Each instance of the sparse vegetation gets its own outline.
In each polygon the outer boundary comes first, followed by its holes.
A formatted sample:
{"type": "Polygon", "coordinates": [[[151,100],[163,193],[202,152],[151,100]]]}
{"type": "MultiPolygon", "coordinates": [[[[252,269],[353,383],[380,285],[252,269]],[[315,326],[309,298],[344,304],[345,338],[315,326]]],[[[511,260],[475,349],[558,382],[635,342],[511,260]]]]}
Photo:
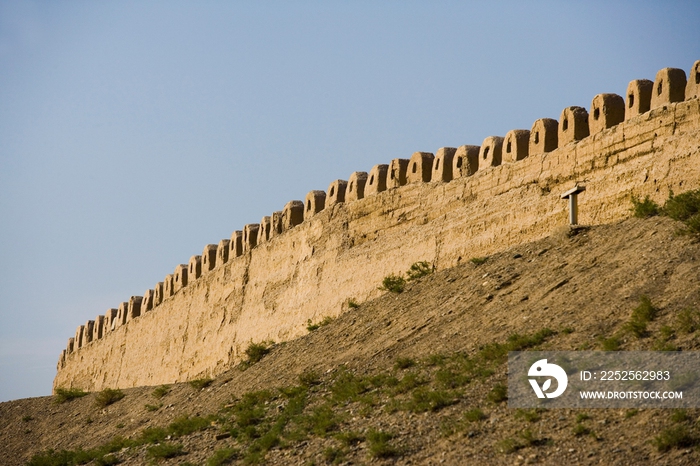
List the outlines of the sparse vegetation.
{"type": "Polygon", "coordinates": [[[653,442],[660,452],[665,452],[675,448],[686,448],[691,447],[697,444],[698,440],[686,425],[681,424],[670,427],[662,431],[659,435],[655,437],[653,442]]]}
{"type": "Polygon", "coordinates": [[[407,369],[411,367],[415,366],[416,362],[414,359],[405,357],[401,357],[396,360],[394,367],[396,369],[407,369]]]}
{"type": "Polygon", "coordinates": [[[197,390],[201,390],[207,387],[213,383],[213,379],[209,378],[199,378],[201,379],[196,379],[189,381],[190,386],[197,390]]]}
{"type": "Polygon", "coordinates": [[[406,273],[409,281],[418,279],[425,276],[430,274],[433,272],[433,268],[431,264],[425,261],[421,261],[412,264],[409,269],[406,273]]]}
{"type": "Polygon", "coordinates": [[[95,404],[99,407],[103,408],[112,404],[124,398],[124,393],[119,389],[105,388],[95,396],[95,404]]]}
{"type": "Polygon", "coordinates": [[[515,414],[515,418],[524,420],[528,422],[533,423],[539,421],[541,417],[539,410],[535,409],[517,409],[515,414]]]}
{"type": "Polygon", "coordinates": [[[357,303],[355,299],[351,298],[348,301],[348,308],[353,309],[359,308],[360,307],[359,303],[357,303]]]}
{"type": "Polygon", "coordinates": [[[312,331],[314,331],[321,327],[325,326],[329,324],[335,320],[335,318],[330,316],[325,316],[320,322],[313,324],[311,320],[312,319],[308,319],[307,324],[307,330],[312,331]]]}
{"type": "Polygon", "coordinates": [[[161,444],[155,445],[147,449],[147,459],[166,459],[184,455],[186,454],[183,445],[179,444],[174,444],[165,443],[161,444]]]}
{"type": "Polygon", "coordinates": [[[652,305],[650,299],[645,295],[640,296],[640,303],[633,311],[630,320],[625,324],[624,329],[629,332],[640,338],[642,338],[647,335],[647,324],[655,319],[658,313],[658,309],[652,305]]]}
{"type": "Polygon", "coordinates": [[[492,389],[487,396],[488,400],[495,403],[499,403],[503,402],[507,400],[507,388],[504,384],[498,383],[492,389]]]}
{"type": "Polygon", "coordinates": [[[56,404],[61,404],[70,401],[74,399],[83,397],[89,394],[81,389],[75,388],[68,389],[60,388],[56,388],[55,393],[54,400],[56,404]]]}
{"type": "Polygon", "coordinates": [[[486,257],[474,257],[470,259],[470,262],[477,266],[481,265],[487,262],[488,258],[486,257]]]}
{"type": "Polygon", "coordinates": [[[601,346],[604,351],[616,351],[620,350],[621,343],[619,337],[615,336],[608,337],[610,338],[600,337],[599,339],[601,346]]]}
{"type": "Polygon", "coordinates": [[[464,413],[464,419],[470,422],[475,422],[483,420],[487,418],[487,417],[480,408],[474,408],[469,410],[464,413]]]}
{"type": "Polygon", "coordinates": [[[383,278],[382,285],[379,289],[383,291],[388,291],[394,293],[402,293],[404,290],[406,285],[406,281],[403,277],[398,275],[391,274],[383,278]]]}
{"type": "Polygon", "coordinates": [[[394,438],[393,434],[384,431],[372,429],[368,431],[366,438],[369,444],[369,451],[371,456],[377,458],[389,458],[399,456],[399,450],[389,443],[394,438]]]}
{"type": "Polygon", "coordinates": [[[147,404],[146,403],[145,408],[148,412],[154,412],[158,410],[162,407],[162,404],[157,405],[147,404]]]}
{"type": "Polygon", "coordinates": [[[637,196],[631,195],[631,201],[633,205],[632,210],[635,217],[640,218],[648,218],[654,216],[659,215],[661,210],[658,204],[652,200],[651,200],[649,196],[645,196],[644,200],[640,200],[637,196]]]}
{"type": "Polygon", "coordinates": [[[163,397],[169,393],[170,389],[171,388],[167,385],[161,385],[153,390],[152,395],[154,397],[158,399],[162,398],[163,397]]]}
{"type": "Polygon", "coordinates": [[[207,460],[207,466],[222,466],[226,464],[231,464],[236,460],[240,458],[241,453],[238,449],[234,448],[222,448],[221,450],[216,450],[212,456],[207,460]]]}
{"type": "Polygon", "coordinates": [[[224,448],[216,451],[207,461],[207,466],[221,466],[229,464],[240,458],[240,451],[235,448],[224,448]]]}
{"type": "Polygon", "coordinates": [[[700,322],[700,317],[699,313],[688,308],[687,308],[680,311],[677,316],[676,320],[676,324],[679,331],[683,333],[689,334],[694,332],[698,329],[700,322]]]}
{"type": "Polygon", "coordinates": [[[669,197],[664,206],[663,210],[664,214],[675,220],[683,222],[686,225],[688,233],[696,234],[700,233],[700,189],[686,192],[676,196],[671,191],[669,197]]]}
{"type": "Polygon", "coordinates": [[[258,362],[271,351],[272,342],[265,342],[255,343],[251,342],[245,351],[245,353],[248,357],[248,363],[253,364],[258,362]]]}

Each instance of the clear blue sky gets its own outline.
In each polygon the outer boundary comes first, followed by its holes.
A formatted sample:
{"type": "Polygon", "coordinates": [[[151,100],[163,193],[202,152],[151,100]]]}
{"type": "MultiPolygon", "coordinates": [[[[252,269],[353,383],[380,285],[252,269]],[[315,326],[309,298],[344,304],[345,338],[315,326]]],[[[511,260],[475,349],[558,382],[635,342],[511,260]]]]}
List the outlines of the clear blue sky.
{"type": "Polygon", "coordinates": [[[480,144],[485,137],[531,126],[538,117],[558,118],[564,106],[589,106],[595,93],[624,93],[629,80],[653,77],[663,67],[689,68],[700,55],[700,2],[496,2],[336,1],[184,2],[4,1],[0,3],[0,401],[49,394],[59,353],[77,326],[151,287],[209,243],[214,243],[314,189],[326,189],[331,181],[417,151],[436,151],[439,147],[480,144]]]}

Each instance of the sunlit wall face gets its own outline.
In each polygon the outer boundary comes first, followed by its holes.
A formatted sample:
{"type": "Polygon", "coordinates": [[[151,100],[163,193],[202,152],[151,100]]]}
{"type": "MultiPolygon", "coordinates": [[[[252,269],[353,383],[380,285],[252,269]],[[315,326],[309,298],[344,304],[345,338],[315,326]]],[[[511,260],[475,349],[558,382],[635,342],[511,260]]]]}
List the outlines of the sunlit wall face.
{"type": "Polygon", "coordinates": [[[203,248],[282,208],[290,201],[359,171],[422,151],[473,144],[517,128],[529,129],[537,118],[557,118],[565,106],[588,106],[594,94],[614,92],[623,95],[631,79],[653,79],[659,68],[674,67],[688,70],[700,56],[697,28],[700,6],[691,2],[678,9],[651,2],[635,5],[542,3],[534,4],[465,5],[460,2],[335,2],[194,3],[190,2],[1,2],[0,12],[0,264],[0,400],[49,394],[57,358],[76,326],[149,289],[203,248]]]}

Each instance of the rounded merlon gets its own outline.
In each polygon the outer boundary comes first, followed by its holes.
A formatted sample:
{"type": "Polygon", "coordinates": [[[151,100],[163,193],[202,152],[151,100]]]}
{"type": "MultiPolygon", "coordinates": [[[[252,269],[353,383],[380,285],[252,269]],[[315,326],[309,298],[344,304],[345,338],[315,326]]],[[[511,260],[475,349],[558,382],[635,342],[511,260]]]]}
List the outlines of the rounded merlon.
{"type": "Polygon", "coordinates": [[[173,292],[175,293],[186,286],[187,286],[188,282],[188,264],[179,264],[175,269],[174,273],[173,284],[173,292]]]}
{"type": "Polygon", "coordinates": [[[243,248],[245,253],[253,249],[257,245],[257,241],[258,233],[260,226],[259,224],[246,224],[243,229],[243,248]]]}
{"type": "Polygon", "coordinates": [[[543,118],[537,120],[534,122],[530,132],[529,147],[528,149],[529,155],[537,155],[550,152],[558,147],[558,121],[550,118],[543,118]]]}
{"type": "Polygon", "coordinates": [[[270,239],[271,217],[269,216],[264,216],[261,220],[259,226],[257,240],[257,244],[260,244],[269,240],[270,239]]]}
{"type": "Polygon", "coordinates": [[[202,273],[202,255],[192,255],[188,263],[188,282],[194,281],[200,277],[202,273]]]}
{"type": "Polygon", "coordinates": [[[617,94],[609,93],[597,94],[592,100],[589,121],[589,126],[590,134],[595,134],[609,128],[613,127],[624,121],[625,113],[625,103],[623,98],[617,94]]]}
{"type": "Polygon", "coordinates": [[[345,202],[350,202],[364,198],[364,191],[368,175],[366,172],[353,172],[348,180],[347,188],[345,194],[345,202]]]}
{"type": "Polygon", "coordinates": [[[436,182],[450,182],[453,178],[453,161],[457,148],[449,147],[443,147],[438,150],[434,158],[431,176],[431,181],[436,182]]]}
{"type": "Polygon", "coordinates": [[[159,282],[155,285],[154,289],[153,306],[154,308],[162,303],[165,296],[164,287],[164,282],[159,282]]]}
{"type": "Polygon", "coordinates": [[[270,238],[279,235],[283,232],[283,211],[274,211],[271,216],[271,221],[270,238]]]}
{"type": "Polygon", "coordinates": [[[175,274],[168,274],[164,280],[164,291],[163,295],[164,299],[173,296],[175,292],[175,274]]]}
{"type": "Polygon", "coordinates": [[[529,154],[529,147],[530,131],[522,129],[515,129],[508,132],[504,137],[502,153],[502,162],[506,163],[510,163],[527,158],[529,154]]]}
{"type": "Polygon", "coordinates": [[[687,100],[700,97],[700,59],[693,64],[693,65],[688,76],[685,94],[685,99],[687,100]]]}
{"type": "Polygon", "coordinates": [[[387,180],[389,165],[387,164],[380,164],[374,166],[370,171],[365,186],[364,193],[365,197],[385,191],[387,188],[387,180]]]}
{"type": "Polygon", "coordinates": [[[499,136],[490,136],[485,138],[481,146],[479,156],[479,166],[488,167],[493,167],[501,165],[502,159],[502,147],[504,138],[499,136]]]}
{"type": "Polygon", "coordinates": [[[243,254],[243,232],[238,230],[232,233],[230,240],[229,247],[230,245],[229,254],[230,259],[238,257],[243,254]]]}
{"type": "Polygon", "coordinates": [[[149,289],[144,292],[141,308],[143,313],[148,312],[152,310],[154,306],[154,294],[155,294],[153,289],[149,289]]]}
{"type": "Polygon", "coordinates": [[[81,325],[77,327],[74,338],[74,349],[76,350],[82,347],[83,345],[83,339],[84,325],[81,325]]]}
{"type": "Polygon", "coordinates": [[[217,257],[216,264],[219,265],[224,264],[228,262],[229,257],[230,239],[221,239],[217,247],[217,253],[216,251],[217,257]]]}
{"type": "Polygon", "coordinates": [[[122,302],[118,308],[116,320],[116,324],[113,329],[119,328],[127,322],[128,315],[128,311],[129,303],[127,302],[122,302]]]}
{"type": "Polygon", "coordinates": [[[68,340],[66,350],[67,354],[74,352],[75,348],[75,341],[74,337],[69,337],[68,340]]]}
{"type": "Polygon", "coordinates": [[[625,116],[625,120],[627,120],[641,114],[645,113],[651,109],[651,95],[654,84],[652,81],[645,79],[632,80],[628,85],[626,95],[625,116]]]}
{"type": "Polygon", "coordinates": [[[214,244],[208,244],[203,249],[201,266],[202,268],[202,273],[206,273],[214,269],[217,263],[217,253],[218,245],[214,244]]]}
{"type": "Polygon", "coordinates": [[[578,141],[589,136],[588,112],[584,107],[572,106],[564,109],[561,114],[559,122],[558,137],[558,144],[561,148],[568,143],[578,141]]]}
{"type": "Polygon", "coordinates": [[[393,159],[389,165],[389,170],[387,178],[387,189],[396,188],[407,184],[407,171],[409,163],[408,159],[396,158],[398,159],[393,159]]]}
{"type": "Polygon", "coordinates": [[[651,101],[651,109],[657,108],[667,104],[678,102],[685,100],[685,92],[687,83],[685,71],[677,68],[665,68],[658,71],[653,85],[651,101]]]}
{"type": "Polygon", "coordinates": [[[345,202],[345,197],[347,186],[347,180],[335,180],[329,185],[328,190],[328,194],[326,200],[326,206],[331,207],[337,204],[345,202]]]}
{"type": "Polygon", "coordinates": [[[89,319],[83,327],[83,337],[82,335],[83,342],[83,346],[89,343],[93,340],[93,331],[95,323],[95,321],[89,319]]]}
{"type": "Polygon", "coordinates": [[[470,176],[477,172],[479,167],[479,158],[480,146],[470,145],[463,145],[458,147],[453,158],[453,178],[470,176]]]}
{"type": "Polygon", "coordinates": [[[304,203],[299,200],[292,200],[286,204],[283,210],[283,231],[286,231],[302,223],[304,218],[304,203]]]}
{"type": "Polygon", "coordinates": [[[101,315],[98,315],[95,320],[94,323],[92,339],[94,341],[102,338],[104,334],[105,320],[105,316],[101,315]]]}
{"type": "Polygon", "coordinates": [[[103,334],[104,335],[114,330],[118,312],[118,310],[114,308],[110,308],[105,314],[103,334]]]}
{"type": "Polygon", "coordinates": [[[306,194],[305,200],[304,219],[308,219],[325,209],[326,193],[321,190],[313,190],[306,194]]]}
{"type": "Polygon", "coordinates": [[[407,183],[426,182],[431,182],[432,170],[434,158],[434,154],[426,152],[416,152],[410,157],[407,173],[407,183]]]}
{"type": "Polygon", "coordinates": [[[141,315],[141,305],[143,300],[143,296],[131,296],[128,303],[127,318],[127,322],[141,315]]]}

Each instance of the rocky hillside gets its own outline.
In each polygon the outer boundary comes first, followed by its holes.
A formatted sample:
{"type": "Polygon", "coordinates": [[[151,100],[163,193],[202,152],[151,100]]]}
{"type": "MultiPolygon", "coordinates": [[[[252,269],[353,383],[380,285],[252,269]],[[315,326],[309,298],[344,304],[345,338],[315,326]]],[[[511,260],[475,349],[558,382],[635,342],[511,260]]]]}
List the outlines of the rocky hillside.
{"type": "Polygon", "coordinates": [[[403,293],[388,292],[372,302],[359,303],[337,319],[312,322],[307,336],[282,344],[255,342],[249,349],[250,361],[214,379],[161,387],[144,387],[116,392],[93,393],[59,403],[56,396],[0,403],[0,464],[180,464],[585,464],[700,464],[700,410],[517,410],[506,407],[506,351],[514,349],[700,350],[700,245],[692,236],[677,234],[681,224],[661,216],[589,228],[563,229],[540,241],[524,244],[487,258],[465,258],[462,265],[407,281],[403,293]],[[637,337],[625,326],[644,295],[660,312],[637,337]]]}

